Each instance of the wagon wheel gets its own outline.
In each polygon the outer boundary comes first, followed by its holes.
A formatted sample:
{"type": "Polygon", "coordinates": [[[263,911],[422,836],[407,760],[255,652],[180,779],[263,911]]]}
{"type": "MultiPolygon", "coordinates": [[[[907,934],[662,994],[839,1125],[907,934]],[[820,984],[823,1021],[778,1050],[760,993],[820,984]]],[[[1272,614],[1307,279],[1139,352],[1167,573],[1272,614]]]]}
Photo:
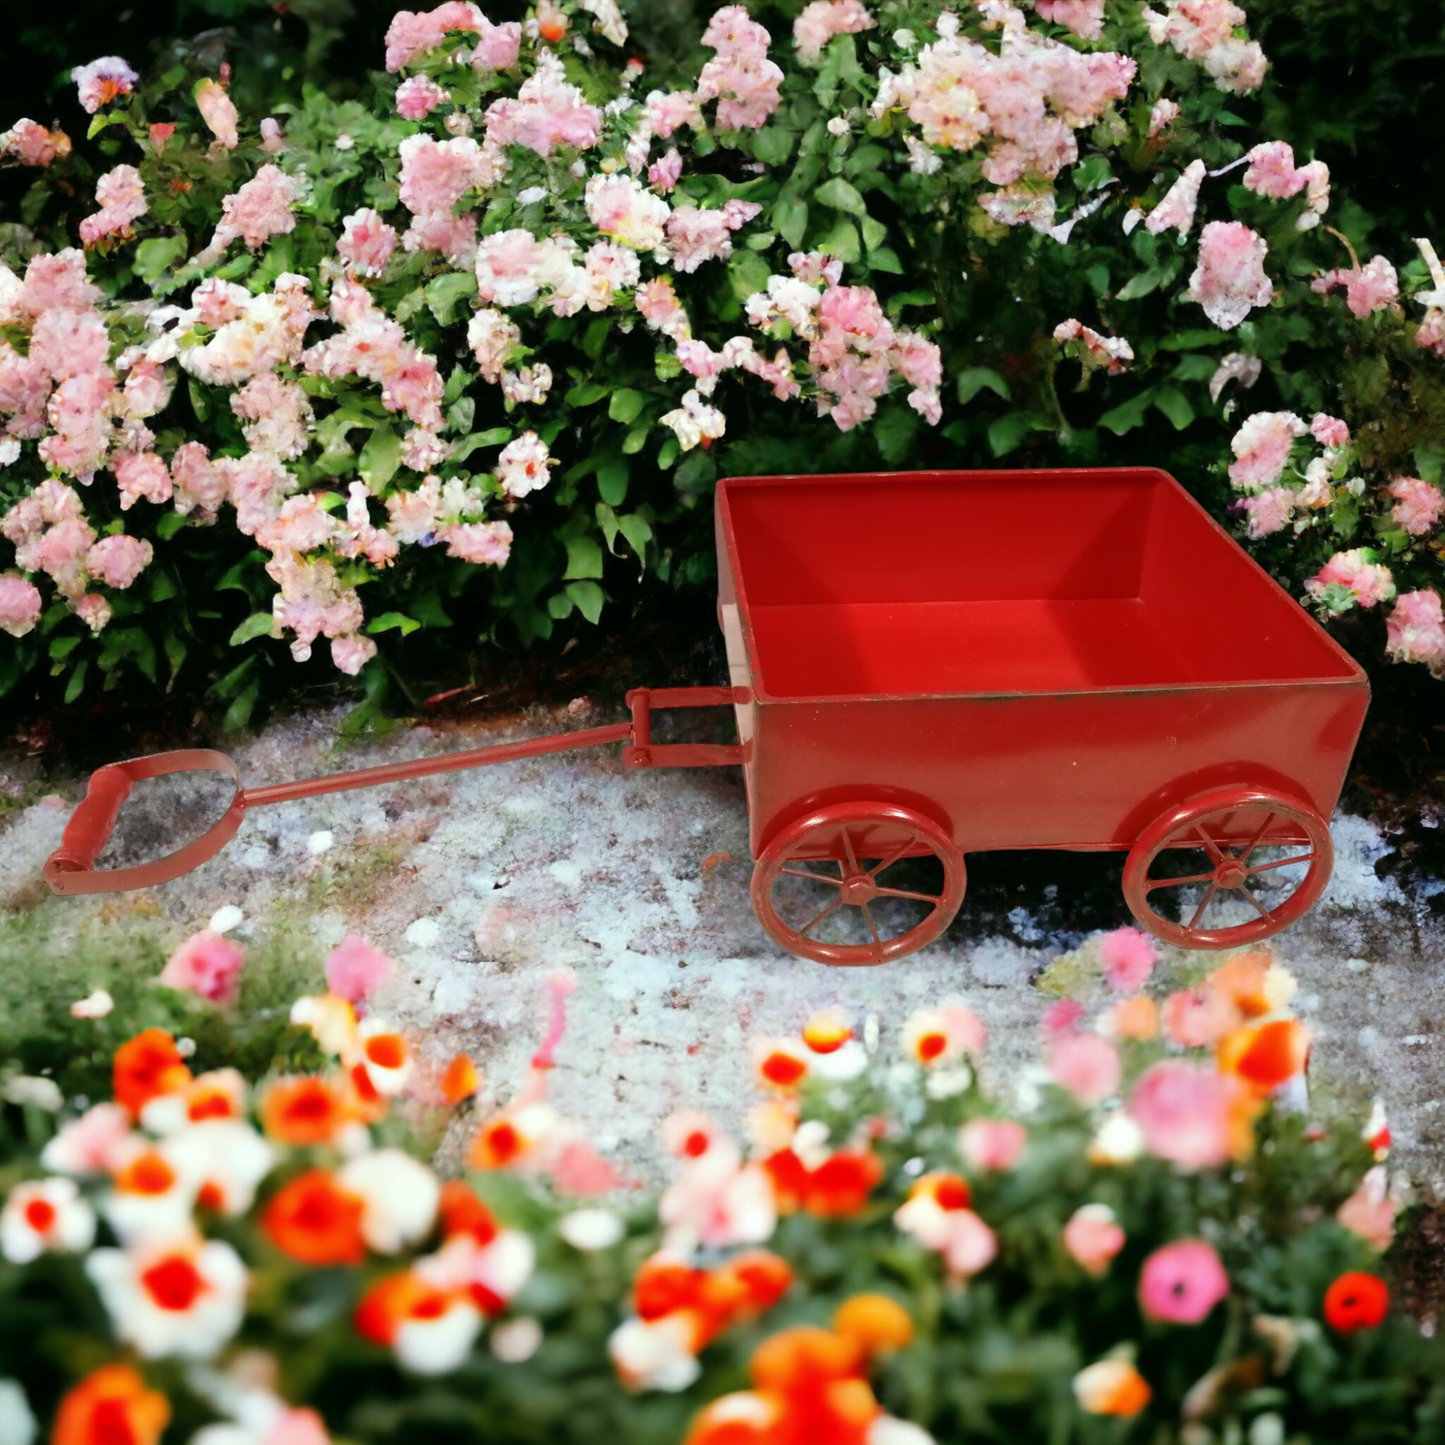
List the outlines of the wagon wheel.
{"type": "Polygon", "coordinates": [[[966,878],[963,856],[940,826],[916,812],[893,804],[862,802],[826,806],[794,822],[769,842],[756,862],[751,891],[753,907],[761,925],[775,942],[797,956],[834,965],[874,965],[906,956],[940,937],[958,911],[964,895],[966,878]],[[943,868],[943,886],[934,892],[892,885],[880,875],[906,857],[936,856],[943,868]],[[811,935],[831,918],[848,918],[854,909],[872,939],[862,943],[829,943],[811,935]],[[793,898],[794,922],[776,904],[773,886],[785,878],[806,881],[791,887],[816,894],[811,903],[793,898]],[[883,915],[905,906],[922,918],[892,919],[883,915]]]}
{"type": "Polygon", "coordinates": [[[1124,895],[1132,914],[1147,929],[1164,941],[1193,950],[1217,950],[1252,944],[1272,936],[1303,916],[1319,900],[1331,876],[1334,854],[1327,822],[1306,803],[1265,789],[1224,788],[1198,796],[1166,812],[1142,834],[1128,855],[1123,874],[1124,895]],[[1197,903],[1182,903],[1179,923],[1160,916],[1153,904],[1189,885],[1204,885],[1197,903]],[[1223,925],[1217,918],[1218,906],[1231,896],[1253,910],[1244,922],[1223,925]],[[1289,890],[1283,899],[1262,901],[1259,894],[1279,881],[1289,890]],[[1296,881],[1278,870],[1307,863],[1304,877],[1296,881]],[[1210,911],[1216,912],[1215,927],[1208,924],[1210,911]],[[1156,861],[1172,865],[1156,871],[1156,861]]]}

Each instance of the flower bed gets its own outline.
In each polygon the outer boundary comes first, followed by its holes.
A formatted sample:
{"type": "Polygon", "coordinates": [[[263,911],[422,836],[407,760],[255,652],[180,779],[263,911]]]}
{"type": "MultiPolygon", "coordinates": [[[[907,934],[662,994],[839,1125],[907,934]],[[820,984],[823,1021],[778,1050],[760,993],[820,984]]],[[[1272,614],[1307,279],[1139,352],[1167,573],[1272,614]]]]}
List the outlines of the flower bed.
{"type": "Polygon", "coordinates": [[[237,726],[276,677],[273,637],[303,661],[322,639],[342,672],[359,672],[385,643],[405,671],[409,634],[476,617],[533,641],[574,616],[593,621],[638,567],[678,586],[706,582],[711,566],[703,497],[721,468],[733,472],[975,464],[983,456],[1086,462],[1163,459],[1156,419],[1197,435],[1174,463],[1322,616],[1387,606],[1387,655],[1440,669],[1440,359],[1445,277],[1428,240],[1361,259],[1368,222],[1351,210],[1331,229],[1331,174],[1231,111],[1265,82],[1268,59],[1229,0],[936,4],[929,0],[841,0],[716,11],[691,74],[654,87],[612,0],[494,20],[465,2],[395,16],[377,53],[387,69],[370,105],[311,92],[273,116],[245,116],[198,56],[147,78],[118,56],[75,68],[93,149],[26,119],[4,135],[4,154],[40,173],[5,244],[1,499],[17,568],[0,577],[1,687],[48,661],[67,701],[100,676],[175,677],[189,657],[237,726]],[[1085,394],[1064,404],[1058,382],[1078,375],[1085,394]]]}
{"type": "MultiPolygon", "coordinates": [[[[196,1439],[203,1445],[315,1445],[327,1439],[593,1440],[605,1429],[626,1440],[913,1445],[932,1439],[1366,1440],[1433,1441],[1445,1408],[1442,1344],[1395,1305],[1388,1258],[1402,1199],[1388,1172],[1385,1120],[1321,1122],[1307,1106],[1308,1031],[1288,1010],[1294,981],[1267,953],[1236,953],[1207,973],[1165,978],[1142,934],[1125,929],[1092,938],[1043,982],[1073,992],[1040,1019],[1044,1059],[1008,1108],[978,1085],[986,1024],[952,1000],[918,1010],[898,1028],[825,1010],[793,1036],[751,1041],[758,1094],[742,1144],[705,1113],[684,1108],[662,1126],[672,1181],[654,1198],[548,1103],[547,1079],[564,1044],[569,978],[551,980],[543,1038],[526,1079],[497,1106],[472,1061],[396,1031],[367,1007],[391,962],[360,939],[347,939],[326,962],[327,992],[295,1001],[287,1024],[232,1013],[243,954],[221,934],[201,933],[173,956],[152,995],[118,1009],[101,993],[71,1008],[98,1040],[120,1039],[108,1062],[111,1100],[73,1099],[51,1078],[7,1075],[0,1250],[0,1420],[20,1440],[33,1411],[64,1445],[196,1439]],[[424,1161],[441,1139],[466,1176],[446,1179],[424,1161]]],[[[80,1080],[98,1065],[81,1051],[64,1072],[80,1080]]]]}

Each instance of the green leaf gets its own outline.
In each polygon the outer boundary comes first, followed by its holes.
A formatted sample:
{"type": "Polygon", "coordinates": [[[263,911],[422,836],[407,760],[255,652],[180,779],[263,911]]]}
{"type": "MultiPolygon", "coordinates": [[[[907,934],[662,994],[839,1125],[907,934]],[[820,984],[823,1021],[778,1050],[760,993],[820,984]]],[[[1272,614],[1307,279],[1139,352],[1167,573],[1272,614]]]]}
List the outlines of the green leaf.
{"type": "Polygon", "coordinates": [[[154,604],[166,601],[177,595],[178,589],[174,576],[170,572],[164,571],[157,571],[152,574],[149,592],[150,599],[154,604]]]}
{"type": "Polygon", "coordinates": [[[665,471],[672,467],[680,453],[680,444],[675,434],[669,433],[664,440],[659,450],[657,461],[658,468],[665,471]]]}
{"type": "Polygon", "coordinates": [[[57,638],[50,643],[49,654],[52,660],[57,662],[62,661],[79,645],[82,639],[78,636],[69,636],[61,638],[57,638]]]}
{"type": "Polygon", "coordinates": [[[496,427],[469,435],[460,442],[453,452],[450,461],[456,463],[466,460],[477,450],[486,447],[503,445],[512,439],[513,435],[512,429],[507,427],[496,427]]]}
{"type": "Polygon", "coordinates": [[[198,421],[203,423],[207,420],[209,413],[209,402],[201,385],[194,377],[188,377],[188,395],[194,413],[198,421]]]}
{"type": "Polygon", "coordinates": [[[1169,351],[1196,350],[1212,347],[1220,343],[1233,340],[1227,333],[1213,329],[1193,329],[1170,334],[1159,342],[1160,349],[1169,351]]]}
{"type": "Polygon", "coordinates": [[[422,623],[402,613],[393,611],[381,615],[368,624],[366,630],[368,634],[378,634],[389,630],[400,629],[404,637],[420,629],[422,623]]]}
{"type": "Polygon", "coordinates": [[[716,479],[716,465],[708,453],[699,448],[689,453],[687,457],[678,468],[674,478],[674,484],[678,490],[685,493],[702,491],[716,479]]]}
{"type": "Polygon", "coordinates": [[[1165,415],[1177,430],[1181,431],[1188,427],[1195,419],[1195,410],[1185,395],[1175,387],[1165,385],[1158,388],[1153,401],[1155,408],[1165,415]]]}
{"type": "Polygon", "coordinates": [[[447,428],[455,432],[465,434],[469,432],[475,418],[476,402],[475,397],[465,396],[455,402],[446,413],[447,428]]]}
{"type": "Polygon", "coordinates": [[[779,197],[772,209],[771,224],[791,247],[801,247],[807,227],[809,209],[807,203],[792,196],[784,195],[779,197]]]}
{"type": "Polygon", "coordinates": [[[876,252],[888,235],[887,228],[883,223],[870,216],[865,215],[861,222],[862,234],[865,245],[870,252],[876,252]]]}
{"type": "Polygon", "coordinates": [[[239,625],[230,636],[229,645],[238,646],[260,636],[271,634],[275,625],[272,612],[257,612],[252,614],[239,625]]]}
{"type": "Polygon", "coordinates": [[[448,326],[454,318],[457,306],[463,301],[477,294],[478,286],[475,274],[471,272],[453,272],[438,276],[427,283],[424,289],[425,302],[439,323],[448,326]]]}
{"type": "Polygon", "coordinates": [[[184,235],[167,237],[157,237],[143,241],[137,246],[133,266],[135,273],[144,281],[153,284],[178,260],[186,256],[188,243],[184,235]]]}
{"type": "Polygon", "coordinates": [[[622,533],[639,558],[644,558],[646,548],[653,536],[652,528],[645,518],[636,512],[617,518],[617,523],[622,533]]]}
{"type": "Polygon", "coordinates": [[[629,466],[625,461],[612,460],[599,465],[597,472],[599,494],[604,502],[613,507],[620,506],[625,499],[629,481],[629,466]]]}
{"type": "Polygon", "coordinates": [[[1155,388],[1148,388],[1101,417],[1098,424],[1118,436],[1122,436],[1142,425],[1148,410],[1155,398],[1155,388]]]}
{"type": "Polygon", "coordinates": [[[921,421],[920,415],[907,405],[892,405],[884,408],[879,414],[874,427],[874,435],[884,460],[891,466],[898,466],[909,454],[921,421]]]}
{"type": "Polygon", "coordinates": [[[1152,267],[1132,277],[1117,294],[1117,300],[1128,301],[1142,298],[1151,294],[1159,287],[1165,276],[1165,267],[1152,267]]]}
{"type": "Polygon", "coordinates": [[[751,295],[765,290],[772,271],[766,259],[757,253],[743,250],[734,252],[729,262],[729,276],[733,293],[740,300],[745,300],[751,295]]]}
{"type": "Polygon", "coordinates": [[[589,623],[597,624],[606,599],[603,589],[592,581],[573,581],[567,586],[566,593],[589,623]]]}
{"type": "Polygon", "coordinates": [[[608,414],[611,419],[626,425],[634,421],[648,400],[647,393],[629,388],[620,388],[612,393],[609,403],[608,414]]]}
{"type": "Polygon", "coordinates": [[[1022,412],[1012,412],[997,420],[988,428],[988,440],[993,456],[997,459],[1007,455],[1019,447],[1028,433],[1034,428],[1028,413],[1022,412]]]}
{"type": "Polygon", "coordinates": [[[817,241],[817,249],[825,251],[847,264],[857,263],[861,256],[861,250],[858,232],[852,221],[841,217],[829,233],[817,241]]]}
{"type": "Polygon", "coordinates": [[[564,537],[568,558],[567,567],[563,575],[563,580],[600,578],[603,574],[603,557],[602,548],[593,536],[564,537]]]}
{"type": "Polygon", "coordinates": [[[984,367],[972,367],[959,372],[957,384],[958,401],[965,406],[982,390],[988,389],[1005,401],[1011,401],[1011,390],[1007,381],[994,370],[984,367]]]}
{"type": "Polygon", "coordinates": [[[238,732],[245,728],[249,721],[260,692],[260,682],[255,680],[241,693],[229,707],[223,719],[223,730],[227,732],[238,732]]]}
{"type": "Polygon", "coordinates": [[[547,609],[550,616],[556,620],[563,620],[571,614],[574,609],[574,601],[565,593],[556,593],[548,600],[547,609]]]}
{"type": "Polygon", "coordinates": [[[887,247],[879,247],[870,252],[868,260],[872,270],[895,275],[900,275],[904,274],[903,266],[895,251],[887,247]]]}
{"type": "Polygon", "coordinates": [[[183,515],[173,511],[163,513],[158,520],[156,526],[157,535],[163,540],[169,540],[182,530],[186,524],[187,518],[183,515]]]}
{"type": "Polygon", "coordinates": [[[595,513],[599,526],[603,533],[605,542],[609,551],[616,555],[615,539],[619,531],[618,521],[614,509],[606,503],[600,501],[596,504],[595,513]]]}
{"type": "Polygon", "coordinates": [[[82,692],[89,663],[87,659],[81,659],[72,672],[66,687],[63,700],[66,705],[70,705],[78,699],[82,692]]]}
{"type": "Polygon", "coordinates": [[[611,330],[612,322],[610,317],[603,315],[595,318],[588,325],[581,342],[581,347],[585,355],[593,361],[598,360],[605,346],[611,330]]]}
{"type": "Polygon", "coordinates": [[[573,387],[564,398],[567,405],[577,407],[591,405],[610,394],[612,387],[610,383],[594,381],[584,381],[573,387]]]}
{"type": "Polygon", "coordinates": [[[781,165],[791,153],[797,138],[795,133],[784,126],[773,123],[756,131],[752,138],[754,157],[767,166],[781,165]]]}
{"type": "Polygon", "coordinates": [[[187,649],[185,643],[173,633],[168,631],[163,635],[163,647],[173,678],[178,673],[187,653],[187,649]]]}
{"type": "Polygon", "coordinates": [[[1096,154],[1089,157],[1070,172],[1070,178],[1081,195],[1096,189],[1114,178],[1108,156],[1101,154],[1096,154]]]}
{"type": "Polygon", "coordinates": [[[380,426],[375,429],[363,448],[359,459],[358,470],[361,477],[373,491],[385,486],[401,466],[402,439],[388,426],[380,426]]]}
{"type": "Polygon", "coordinates": [[[860,192],[851,184],[840,177],[833,177],[815,190],[813,194],[816,200],[837,210],[855,216],[861,217],[867,214],[866,204],[860,192]]]}
{"type": "Polygon", "coordinates": [[[641,451],[645,446],[652,429],[650,424],[645,423],[628,432],[620,448],[624,455],[632,455],[641,451]]]}

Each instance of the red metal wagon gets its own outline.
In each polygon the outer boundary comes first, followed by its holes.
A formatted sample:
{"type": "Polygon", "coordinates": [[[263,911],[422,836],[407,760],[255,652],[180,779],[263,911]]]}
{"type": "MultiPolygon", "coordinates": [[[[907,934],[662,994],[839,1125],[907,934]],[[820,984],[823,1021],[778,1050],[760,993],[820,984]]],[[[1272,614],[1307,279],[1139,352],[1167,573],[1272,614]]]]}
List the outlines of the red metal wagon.
{"type": "Polygon", "coordinates": [[[966,852],[1000,849],[1127,850],[1123,893],[1137,921],[1160,938],[1187,948],[1220,949],[1257,942],[1288,926],[1321,897],[1334,857],[1328,826],[1369,702],[1364,672],[1167,474],[1147,469],[880,474],[728,479],[716,491],[719,603],[732,687],[632,690],[629,723],[258,789],[239,789],[224,817],[203,837],[158,863],[102,872],[92,868],[135,781],[201,767],[238,777],[230,759],[205,749],[161,754],[99,769],[44,874],[57,894],[116,891],[167,881],[213,856],[255,806],[551,752],[621,741],[629,768],[742,764],[750,816],[753,909],[770,938],[793,954],[830,964],[877,964],[921,949],[944,931],[964,899],[966,852]],[[730,704],[736,709],[737,744],[653,744],[652,710],[730,704]]]}

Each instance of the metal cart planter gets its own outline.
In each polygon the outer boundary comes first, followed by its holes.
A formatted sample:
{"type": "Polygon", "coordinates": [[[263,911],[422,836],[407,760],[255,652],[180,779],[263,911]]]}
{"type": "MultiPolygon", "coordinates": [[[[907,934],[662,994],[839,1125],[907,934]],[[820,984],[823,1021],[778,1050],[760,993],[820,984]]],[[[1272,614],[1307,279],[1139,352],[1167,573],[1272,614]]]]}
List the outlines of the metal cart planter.
{"type": "Polygon", "coordinates": [[[830,964],[877,964],[913,953],[943,933],[964,900],[966,852],[1029,848],[1126,851],[1124,897],[1142,927],[1187,948],[1218,949],[1258,942],[1296,921],[1324,892],[1334,859],[1328,826],[1369,702],[1363,671],[1173,480],[1154,469],[879,474],[729,479],[716,492],[719,604],[732,686],[631,691],[629,723],[269,787],[238,790],[225,816],[203,837],[158,863],[101,872],[92,867],[135,780],[202,767],[238,776],[225,755],[192,749],[100,768],[44,874],[58,894],[112,891],[165,882],[215,855],[254,806],[617,741],[629,768],[742,765],[749,804],[753,909],[770,938],[792,954],[830,964]],[[737,744],[654,744],[653,709],[732,705],[737,744]]]}

